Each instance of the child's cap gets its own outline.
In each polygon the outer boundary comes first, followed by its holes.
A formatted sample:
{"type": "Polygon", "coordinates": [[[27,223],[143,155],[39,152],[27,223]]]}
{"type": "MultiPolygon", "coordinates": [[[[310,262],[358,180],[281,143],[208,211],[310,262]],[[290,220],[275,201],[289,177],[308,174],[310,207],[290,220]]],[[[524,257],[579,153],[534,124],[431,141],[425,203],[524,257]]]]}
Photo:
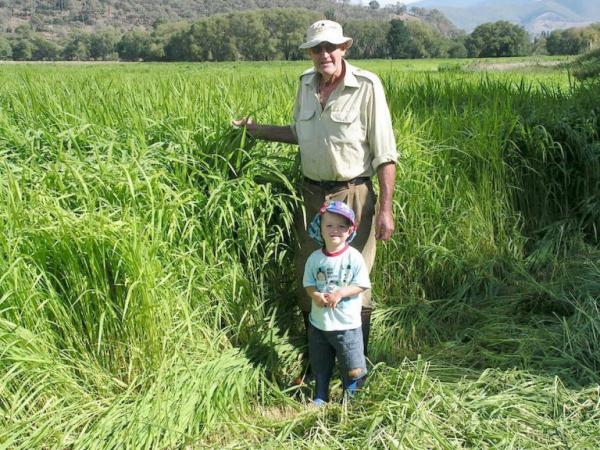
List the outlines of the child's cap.
{"type": "Polygon", "coordinates": [[[349,220],[353,228],[353,231],[345,242],[350,242],[356,237],[356,223],[354,211],[344,202],[337,200],[327,200],[321,207],[318,214],[315,215],[308,228],[308,233],[311,238],[321,245],[324,245],[324,241],[321,234],[321,218],[324,213],[327,212],[340,215],[349,220]]]}

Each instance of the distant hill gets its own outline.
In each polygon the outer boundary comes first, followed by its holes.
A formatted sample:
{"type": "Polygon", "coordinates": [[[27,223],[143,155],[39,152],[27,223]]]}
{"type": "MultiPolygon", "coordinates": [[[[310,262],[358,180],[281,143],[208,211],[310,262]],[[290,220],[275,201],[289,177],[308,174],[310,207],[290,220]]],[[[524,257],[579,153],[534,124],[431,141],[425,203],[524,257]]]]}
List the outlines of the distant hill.
{"type": "MultiPolygon", "coordinates": [[[[50,36],[58,37],[66,35],[76,29],[94,31],[108,27],[127,30],[137,27],[148,28],[157,20],[170,22],[183,21],[192,21],[216,14],[266,8],[303,8],[333,16],[340,21],[359,19],[389,20],[396,17],[392,9],[384,8],[377,9],[352,5],[348,1],[323,0],[121,0],[0,0],[0,32],[8,32],[25,23],[31,24],[35,30],[50,36]]],[[[412,14],[411,19],[422,20],[446,35],[456,34],[459,30],[442,14],[424,10],[422,14],[412,14]]]]}
{"type": "Polygon", "coordinates": [[[438,9],[460,28],[470,32],[479,24],[501,20],[507,20],[521,25],[533,34],[554,30],[587,25],[600,20],[600,0],[422,0],[410,4],[409,7],[430,8],[438,9]]]}

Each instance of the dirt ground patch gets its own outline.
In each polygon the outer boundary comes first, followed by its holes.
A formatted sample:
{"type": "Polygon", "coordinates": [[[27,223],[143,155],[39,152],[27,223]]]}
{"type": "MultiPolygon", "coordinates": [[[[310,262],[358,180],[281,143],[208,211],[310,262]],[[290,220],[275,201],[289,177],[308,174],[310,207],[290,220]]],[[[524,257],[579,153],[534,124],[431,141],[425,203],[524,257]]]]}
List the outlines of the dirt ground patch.
{"type": "Polygon", "coordinates": [[[531,61],[509,62],[489,62],[479,61],[475,62],[470,65],[473,69],[478,70],[493,70],[502,71],[518,69],[529,67],[555,67],[566,62],[562,60],[552,60],[550,61],[531,61]]]}

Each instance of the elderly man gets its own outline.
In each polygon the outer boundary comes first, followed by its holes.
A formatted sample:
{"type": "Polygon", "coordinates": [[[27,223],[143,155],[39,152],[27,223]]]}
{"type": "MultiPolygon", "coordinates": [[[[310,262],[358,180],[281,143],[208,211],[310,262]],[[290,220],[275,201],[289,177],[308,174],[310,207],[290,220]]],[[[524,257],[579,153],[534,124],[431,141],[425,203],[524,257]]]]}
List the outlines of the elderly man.
{"type": "MultiPolygon", "coordinates": [[[[296,255],[297,299],[307,327],[311,301],[302,287],[303,268],[308,256],[317,248],[306,232],[307,224],[325,200],[340,200],[348,204],[356,213],[358,230],[352,245],[361,251],[370,272],[375,258],[376,240],[388,240],[393,233],[392,201],[398,155],[389,111],[381,82],[375,74],[355,67],[345,61],[344,56],[352,44],[352,38],[344,36],[341,24],[328,20],[319,20],[308,28],[305,42],[299,47],[307,50],[314,67],[301,75],[294,110],[294,124],[283,126],[256,124],[249,118],[233,121],[235,126],[246,126],[248,132],[256,138],[299,145],[303,178],[300,188],[304,203],[305,214],[300,211],[296,218],[296,227],[300,248],[296,255]],[[377,174],[380,189],[379,204],[376,210],[377,197],[372,188],[371,177],[377,174]]],[[[370,317],[373,306],[369,290],[363,294],[362,322],[364,349],[366,355],[370,328],[370,317]]]]}

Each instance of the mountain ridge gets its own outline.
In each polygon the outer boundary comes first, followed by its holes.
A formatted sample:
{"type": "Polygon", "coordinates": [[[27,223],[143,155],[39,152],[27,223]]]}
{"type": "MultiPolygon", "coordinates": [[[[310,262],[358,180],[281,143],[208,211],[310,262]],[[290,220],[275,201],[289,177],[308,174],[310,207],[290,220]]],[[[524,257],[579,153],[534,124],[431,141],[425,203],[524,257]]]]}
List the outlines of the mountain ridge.
{"type": "Polygon", "coordinates": [[[437,9],[450,19],[456,26],[468,32],[472,31],[476,26],[486,22],[494,22],[500,20],[506,20],[520,25],[533,34],[537,34],[554,30],[588,25],[600,20],[600,0],[514,0],[499,2],[495,0],[421,0],[414,3],[409,3],[409,7],[437,9]]]}
{"type": "MultiPolygon", "coordinates": [[[[92,32],[111,27],[125,31],[137,28],[150,29],[156,21],[166,22],[195,21],[214,15],[273,8],[299,8],[318,12],[341,22],[368,19],[387,21],[400,16],[391,8],[373,8],[342,3],[332,0],[142,0],[0,0],[0,32],[11,32],[21,25],[30,24],[34,31],[40,32],[50,38],[64,36],[74,31],[92,32]]],[[[419,20],[431,26],[445,36],[452,36],[462,33],[448,19],[439,12],[423,10],[421,14],[413,14],[410,20],[419,20]]]]}

